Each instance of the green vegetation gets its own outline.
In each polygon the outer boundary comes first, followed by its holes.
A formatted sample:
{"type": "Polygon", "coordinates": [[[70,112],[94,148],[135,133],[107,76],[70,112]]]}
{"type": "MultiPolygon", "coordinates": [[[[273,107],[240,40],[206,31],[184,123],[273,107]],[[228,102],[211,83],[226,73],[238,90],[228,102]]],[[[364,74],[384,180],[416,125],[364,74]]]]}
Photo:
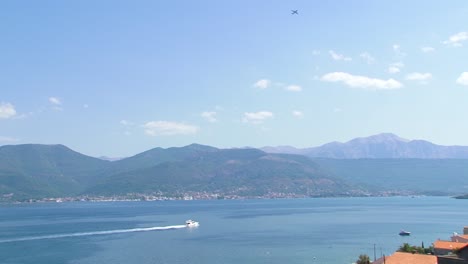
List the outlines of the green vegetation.
{"type": "Polygon", "coordinates": [[[356,264],[369,264],[371,263],[370,260],[369,256],[365,254],[361,254],[356,262],[356,264]]]}
{"type": "Polygon", "coordinates": [[[26,144],[28,145],[6,146],[0,147],[0,195],[7,196],[13,194],[13,200],[20,200],[32,197],[60,196],[77,194],[85,190],[85,188],[95,180],[95,175],[103,171],[111,163],[109,162],[86,156],[73,151],[62,145],[40,145],[26,144]]]}
{"type": "Polygon", "coordinates": [[[420,247],[418,246],[411,245],[407,243],[405,243],[397,250],[400,252],[412,253],[423,254],[433,254],[433,248],[431,245],[429,248],[425,248],[423,244],[420,247]]]}
{"type": "Polygon", "coordinates": [[[185,147],[164,149],[156,148],[125,159],[112,162],[83,155],[61,145],[28,145],[4,146],[0,147],[0,201],[15,201],[33,198],[56,197],[69,197],[83,195],[104,196],[138,194],[156,194],[172,197],[182,197],[189,192],[215,197],[314,197],[410,194],[443,194],[452,193],[467,185],[468,160],[370,159],[347,160],[313,159],[300,155],[284,154],[269,154],[257,149],[220,149],[194,144],[185,147]]]}
{"type": "Polygon", "coordinates": [[[302,197],[319,196],[358,195],[363,192],[360,188],[347,183],[323,171],[318,165],[308,158],[294,155],[269,154],[256,149],[219,149],[195,144],[181,148],[153,149],[129,158],[113,162],[105,161],[80,154],[60,145],[24,145],[0,147],[0,194],[3,200],[20,200],[32,198],[75,196],[80,195],[106,195],[151,194],[158,193],[173,197],[183,197],[184,193],[203,193],[224,195],[234,197],[255,197],[259,196],[276,197],[302,197]]]}

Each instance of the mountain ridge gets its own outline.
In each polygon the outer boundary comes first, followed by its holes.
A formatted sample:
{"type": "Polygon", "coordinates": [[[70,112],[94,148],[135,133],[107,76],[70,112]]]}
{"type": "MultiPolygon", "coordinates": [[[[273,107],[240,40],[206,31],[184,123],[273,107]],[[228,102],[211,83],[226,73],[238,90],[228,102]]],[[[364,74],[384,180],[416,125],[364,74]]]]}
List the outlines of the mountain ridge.
{"type": "Polygon", "coordinates": [[[0,147],[0,197],[8,197],[19,200],[34,197],[59,197],[85,195],[127,195],[131,193],[159,193],[169,196],[180,195],[187,192],[206,193],[213,195],[229,195],[233,197],[246,197],[267,196],[271,197],[300,196],[314,196],[357,195],[365,190],[331,175],[307,157],[288,154],[270,154],[258,149],[251,148],[235,149],[222,149],[196,144],[192,144],[184,147],[162,148],[154,148],[125,159],[111,162],[81,154],[61,145],[37,145],[16,145],[0,147]]]}
{"type": "Polygon", "coordinates": [[[343,143],[334,141],[317,147],[303,148],[296,148],[289,146],[271,147],[271,146],[259,148],[270,153],[284,153],[304,155],[314,158],[356,159],[367,158],[372,158],[376,159],[383,158],[394,158],[398,159],[405,158],[436,159],[468,159],[468,146],[448,146],[438,145],[425,140],[408,140],[391,133],[383,133],[366,137],[355,138],[343,143]]]}
{"type": "MultiPolygon", "coordinates": [[[[18,200],[41,197],[71,197],[92,195],[103,196],[156,193],[170,197],[193,193],[214,197],[227,195],[231,197],[297,197],[352,196],[402,194],[459,194],[468,192],[468,159],[374,158],[315,158],[305,155],[285,153],[270,153],[254,148],[235,148],[223,149],[197,144],[181,147],[163,148],[157,147],[117,161],[108,161],[84,155],[63,145],[23,144],[0,146],[0,200],[18,200]]],[[[346,148],[338,155],[334,148],[348,144],[361,146],[366,145],[365,151],[388,151],[387,142],[393,142],[394,149],[401,146],[431,151],[435,144],[422,140],[406,140],[390,134],[366,138],[358,138],[344,143],[336,142],[325,144],[329,148],[329,154],[346,156],[346,148]]],[[[354,150],[353,157],[367,153],[354,150]]]]}

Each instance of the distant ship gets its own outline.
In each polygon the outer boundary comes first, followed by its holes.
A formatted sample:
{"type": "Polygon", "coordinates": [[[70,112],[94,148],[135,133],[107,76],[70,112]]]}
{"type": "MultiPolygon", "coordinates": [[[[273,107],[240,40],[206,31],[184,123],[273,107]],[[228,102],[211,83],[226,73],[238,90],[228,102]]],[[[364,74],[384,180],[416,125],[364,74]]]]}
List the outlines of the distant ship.
{"type": "Polygon", "coordinates": [[[186,226],[189,227],[197,227],[199,226],[199,222],[198,222],[191,220],[187,220],[185,223],[186,226]]]}
{"type": "Polygon", "coordinates": [[[407,231],[401,230],[403,231],[400,231],[399,235],[402,236],[408,236],[412,233],[407,231]]]}

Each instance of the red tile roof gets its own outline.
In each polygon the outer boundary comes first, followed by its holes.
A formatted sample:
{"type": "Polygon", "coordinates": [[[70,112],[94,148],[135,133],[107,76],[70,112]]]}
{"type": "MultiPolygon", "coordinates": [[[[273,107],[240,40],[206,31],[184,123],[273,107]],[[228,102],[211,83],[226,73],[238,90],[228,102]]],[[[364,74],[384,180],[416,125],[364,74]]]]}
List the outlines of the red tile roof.
{"type": "MultiPolygon", "coordinates": [[[[433,255],[416,254],[400,252],[395,252],[394,254],[385,257],[385,264],[437,264],[437,257],[433,255]]],[[[371,263],[375,264],[382,264],[384,263],[384,259],[383,257],[371,263]]]]}
{"type": "Polygon", "coordinates": [[[468,243],[456,242],[442,240],[438,240],[434,242],[433,245],[435,249],[445,249],[450,250],[459,249],[465,247],[468,243]]]}

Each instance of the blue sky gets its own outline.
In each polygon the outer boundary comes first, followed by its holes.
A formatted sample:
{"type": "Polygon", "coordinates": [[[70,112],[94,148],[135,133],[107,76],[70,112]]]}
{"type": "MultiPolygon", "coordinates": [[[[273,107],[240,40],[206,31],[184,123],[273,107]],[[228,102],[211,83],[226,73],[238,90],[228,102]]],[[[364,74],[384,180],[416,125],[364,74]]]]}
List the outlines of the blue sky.
{"type": "Polygon", "coordinates": [[[317,146],[332,141],[347,141],[353,138],[388,132],[410,139],[425,139],[441,145],[468,145],[468,12],[467,1],[300,1],[46,1],[1,1],[0,6],[0,144],[63,144],[86,155],[129,156],[156,147],[171,147],[199,143],[222,148],[288,145],[299,147],[317,146]],[[294,8],[300,15],[290,15],[294,8]]]}

